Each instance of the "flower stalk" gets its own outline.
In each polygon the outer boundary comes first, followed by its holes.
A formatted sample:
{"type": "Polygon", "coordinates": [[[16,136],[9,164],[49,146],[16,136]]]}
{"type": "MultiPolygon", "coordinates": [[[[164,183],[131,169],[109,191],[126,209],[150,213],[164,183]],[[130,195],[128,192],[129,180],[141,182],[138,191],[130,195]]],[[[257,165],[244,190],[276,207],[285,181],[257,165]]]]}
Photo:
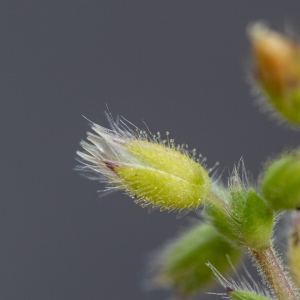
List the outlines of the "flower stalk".
{"type": "Polygon", "coordinates": [[[288,262],[288,266],[290,270],[293,281],[298,290],[300,289],[300,216],[298,212],[294,212],[291,216],[291,220],[290,231],[288,235],[288,247],[286,255],[287,257],[288,262]]]}
{"type": "Polygon", "coordinates": [[[261,272],[261,274],[266,280],[276,296],[277,296],[278,300],[297,300],[298,298],[296,293],[293,288],[291,283],[288,279],[279,261],[274,252],[273,248],[271,246],[265,249],[255,250],[249,249],[250,254],[255,260],[261,272]]]}

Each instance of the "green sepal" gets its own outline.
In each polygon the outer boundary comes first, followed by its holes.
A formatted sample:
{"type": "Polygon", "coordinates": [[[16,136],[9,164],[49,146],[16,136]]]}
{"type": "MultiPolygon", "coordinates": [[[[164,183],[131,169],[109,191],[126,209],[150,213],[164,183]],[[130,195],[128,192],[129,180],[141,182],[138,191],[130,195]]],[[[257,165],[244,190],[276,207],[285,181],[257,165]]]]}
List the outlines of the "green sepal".
{"type": "Polygon", "coordinates": [[[244,243],[248,246],[254,249],[259,249],[264,248],[269,246],[271,237],[274,220],[274,216],[272,211],[264,200],[256,193],[254,189],[244,190],[246,189],[240,189],[236,191],[232,191],[232,215],[239,227],[240,234],[244,240],[244,243]]]}
{"type": "Polygon", "coordinates": [[[284,154],[280,157],[268,165],[264,173],[261,177],[261,190],[264,197],[269,203],[273,210],[278,211],[278,210],[295,209],[300,206],[300,150],[298,149],[290,153],[284,154]]]}
{"type": "Polygon", "coordinates": [[[257,250],[269,246],[273,228],[274,216],[272,211],[264,200],[252,189],[248,190],[242,187],[235,188],[231,187],[229,202],[219,206],[213,203],[208,203],[206,211],[210,221],[217,229],[220,233],[234,244],[238,246],[243,245],[257,250]]]}
{"type": "Polygon", "coordinates": [[[237,229],[237,225],[231,214],[229,205],[219,206],[214,203],[210,202],[208,202],[205,210],[207,215],[210,222],[218,231],[221,235],[230,241],[233,245],[238,246],[236,247],[241,246],[241,243],[238,230],[237,229]]]}
{"type": "Polygon", "coordinates": [[[234,290],[229,293],[228,294],[232,300],[269,300],[272,299],[255,293],[254,292],[239,290],[234,290]]]}
{"type": "Polygon", "coordinates": [[[241,251],[235,248],[224,239],[217,231],[214,227],[208,224],[202,224],[194,227],[186,232],[171,244],[167,246],[164,252],[161,271],[157,279],[168,286],[178,289],[180,293],[185,296],[192,295],[208,284],[214,282],[214,275],[211,269],[205,264],[209,262],[219,271],[224,272],[231,270],[230,260],[234,265],[240,257],[241,251]]]}

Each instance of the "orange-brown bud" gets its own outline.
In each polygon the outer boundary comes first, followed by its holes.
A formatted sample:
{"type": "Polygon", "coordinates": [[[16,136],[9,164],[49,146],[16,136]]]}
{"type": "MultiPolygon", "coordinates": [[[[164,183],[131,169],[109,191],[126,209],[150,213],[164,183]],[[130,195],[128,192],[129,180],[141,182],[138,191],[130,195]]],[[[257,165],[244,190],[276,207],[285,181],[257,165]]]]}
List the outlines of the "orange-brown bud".
{"type": "Polygon", "coordinates": [[[253,57],[254,71],[254,76],[261,88],[269,99],[271,103],[280,114],[290,121],[294,123],[300,124],[300,45],[293,40],[279,33],[268,28],[264,24],[256,23],[249,27],[249,32],[253,57]]]}

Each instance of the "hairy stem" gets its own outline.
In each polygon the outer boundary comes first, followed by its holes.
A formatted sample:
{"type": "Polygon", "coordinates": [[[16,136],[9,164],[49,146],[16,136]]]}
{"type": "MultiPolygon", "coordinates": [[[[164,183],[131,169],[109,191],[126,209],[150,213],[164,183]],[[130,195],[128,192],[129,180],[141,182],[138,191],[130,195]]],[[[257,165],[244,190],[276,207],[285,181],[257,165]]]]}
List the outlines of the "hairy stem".
{"type": "Polygon", "coordinates": [[[297,300],[298,298],[284,272],[280,264],[273,251],[272,247],[260,250],[250,250],[251,255],[254,257],[259,267],[262,274],[268,282],[270,286],[279,300],[297,300]]]}

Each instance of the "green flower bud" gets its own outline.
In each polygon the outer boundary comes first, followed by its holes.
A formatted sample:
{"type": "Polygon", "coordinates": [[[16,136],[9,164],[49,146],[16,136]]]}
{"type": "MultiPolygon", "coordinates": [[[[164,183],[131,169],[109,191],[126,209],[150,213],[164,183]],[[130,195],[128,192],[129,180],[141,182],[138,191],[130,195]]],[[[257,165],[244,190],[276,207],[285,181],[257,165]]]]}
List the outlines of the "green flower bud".
{"type": "Polygon", "coordinates": [[[261,190],[264,197],[268,202],[272,208],[272,209],[277,210],[295,209],[300,206],[300,151],[298,150],[292,151],[294,152],[284,154],[273,162],[269,163],[261,177],[261,190]]]}
{"type": "Polygon", "coordinates": [[[206,265],[209,262],[217,268],[221,272],[230,271],[231,267],[228,259],[233,263],[237,263],[241,253],[238,249],[235,248],[220,236],[216,229],[212,226],[207,224],[202,224],[194,227],[175,240],[165,248],[161,257],[161,261],[162,265],[159,273],[157,277],[158,284],[162,286],[177,288],[182,295],[187,296],[194,294],[202,288],[213,281],[214,277],[212,269],[206,265]]]}
{"type": "Polygon", "coordinates": [[[113,122],[113,130],[106,129],[94,123],[92,128],[98,135],[88,133],[88,139],[92,144],[84,142],[80,143],[86,152],[78,152],[78,155],[82,158],[85,165],[81,170],[93,171],[103,176],[112,188],[116,188],[123,189],[139,203],[143,206],[153,206],[169,210],[196,209],[206,200],[210,193],[210,179],[208,173],[203,166],[192,157],[185,147],[175,147],[172,140],[168,140],[168,146],[159,139],[154,137],[150,138],[142,131],[132,132],[119,127],[113,122]]]}
{"type": "Polygon", "coordinates": [[[231,179],[230,186],[228,193],[224,196],[225,200],[219,206],[217,202],[208,204],[206,211],[211,223],[218,229],[221,234],[235,244],[242,245],[258,250],[259,249],[269,247],[272,232],[274,217],[272,211],[264,200],[256,193],[254,189],[247,189],[240,180],[236,173],[231,179]]]}
{"type": "Polygon", "coordinates": [[[300,290],[300,217],[299,213],[295,213],[292,217],[291,228],[290,232],[288,236],[288,247],[287,254],[289,269],[294,283],[299,290],[300,290]]]}
{"type": "Polygon", "coordinates": [[[231,288],[227,288],[229,289],[226,289],[227,294],[229,295],[232,300],[271,300],[271,298],[266,297],[255,293],[255,292],[240,290],[239,289],[233,290],[231,288]]]}
{"type": "Polygon", "coordinates": [[[298,125],[300,124],[300,45],[287,37],[277,32],[271,30],[261,23],[256,23],[249,27],[249,33],[252,47],[254,70],[254,76],[262,91],[267,97],[269,101],[268,106],[271,106],[276,112],[287,120],[298,125]]]}

